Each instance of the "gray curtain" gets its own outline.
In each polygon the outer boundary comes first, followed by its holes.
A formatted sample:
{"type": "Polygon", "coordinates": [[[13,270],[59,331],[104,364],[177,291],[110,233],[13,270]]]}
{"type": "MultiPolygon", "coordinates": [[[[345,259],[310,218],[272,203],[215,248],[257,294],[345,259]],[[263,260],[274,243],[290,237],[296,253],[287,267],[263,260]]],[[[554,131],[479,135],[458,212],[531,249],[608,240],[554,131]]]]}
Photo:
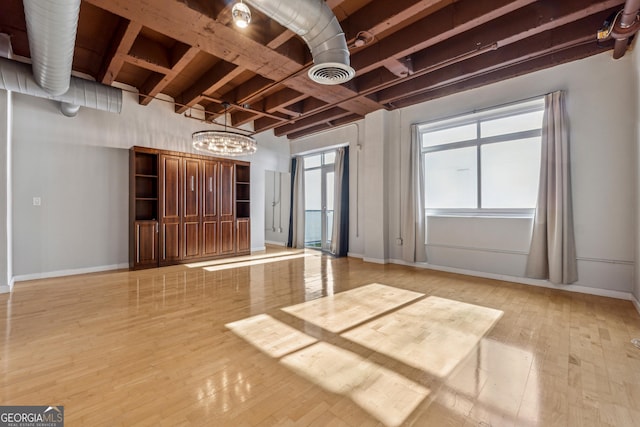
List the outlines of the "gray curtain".
{"type": "Polygon", "coordinates": [[[349,212],[349,150],[347,146],[336,150],[336,155],[334,167],[335,176],[334,185],[334,205],[333,222],[331,244],[331,253],[338,257],[346,256],[348,252],[349,212]]]}
{"type": "Polygon", "coordinates": [[[291,205],[291,215],[289,237],[289,246],[296,248],[305,248],[305,196],[304,173],[304,159],[301,157],[295,157],[296,162],[292,162],[292,167],[295,166],[295,170],[292,170],[293,178],[291,205]]]}
{"type": "Polygon", "coordinates": [[[538,279],[546,279],[556,284],[568,284],[577,281],[577,265],[573,221],[571,190],[568,127],[564,103],[564,93],[559,91],[546,95],[542,132],[542,151],[538,200],[534,220],[532,239],[526,269],[526,276],[538,279]]]}
{"type": "Polygon", "coordinates": [[[406,209],[403,228],[403,248],[402,252],[403,260],[410,262],[427,262],[425,239],[426,226],[425,209],[424,168],[422,158],[421,144],[419,139],[418,130],[416,125],[412,125],[411,130],[411,139],[409,164],[407,170],[409,174],[406,209]]]}

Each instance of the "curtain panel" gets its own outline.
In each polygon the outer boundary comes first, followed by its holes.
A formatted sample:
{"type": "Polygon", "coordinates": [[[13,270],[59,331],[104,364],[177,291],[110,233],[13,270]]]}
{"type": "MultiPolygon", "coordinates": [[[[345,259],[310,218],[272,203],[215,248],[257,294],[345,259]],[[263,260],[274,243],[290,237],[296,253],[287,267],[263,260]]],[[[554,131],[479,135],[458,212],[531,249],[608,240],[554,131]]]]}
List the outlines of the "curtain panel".
{"type": "Polygon", "coordinates": [[[559,91],[546,95],[542,132],[542,150],[538,199],[535,213],[532,237],[526,270],[526,277],[541,279],[547,279],[555,284],[567,284],[575,282],[578,278],[572,207],[569,140],[568,123],[565,109],[564,92],[559,91]]]}
{"type": "Polygon", "coordinates": [[[332,254],[338,257],[346,256],[348,252],[349,218],[349,150],[347,146],[336,150],[336,155],[334,167],[335,176],[334,187],[334,214],[332,232],[331,247],[330,249],[332,254]]]}

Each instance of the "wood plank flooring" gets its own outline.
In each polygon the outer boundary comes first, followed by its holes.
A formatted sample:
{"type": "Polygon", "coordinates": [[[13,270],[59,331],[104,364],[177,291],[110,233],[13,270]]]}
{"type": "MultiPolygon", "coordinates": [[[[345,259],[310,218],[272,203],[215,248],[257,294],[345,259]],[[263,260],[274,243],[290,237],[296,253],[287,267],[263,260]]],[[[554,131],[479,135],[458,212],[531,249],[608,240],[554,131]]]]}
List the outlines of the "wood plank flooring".
{"type": "Polygon", "coordinates": [[[66,426],[596,426],[640,426],[640,351],[629,342],[640,335],[640,317],[630,302],[394,265],[369,264],[353,258],[333,259],[313,251],[299,252],[271,248],[253,261],[249,258],[133,272],[119,271],[17,283],[11,295],[0,295],[0,405],[64,405],[66,426]]]}

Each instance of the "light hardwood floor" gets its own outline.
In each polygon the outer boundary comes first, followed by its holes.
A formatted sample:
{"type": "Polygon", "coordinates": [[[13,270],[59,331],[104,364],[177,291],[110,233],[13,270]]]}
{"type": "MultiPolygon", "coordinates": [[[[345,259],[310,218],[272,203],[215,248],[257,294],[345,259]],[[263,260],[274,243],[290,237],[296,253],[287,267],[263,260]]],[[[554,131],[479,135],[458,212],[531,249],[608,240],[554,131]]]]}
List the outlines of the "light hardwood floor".
{"type": "Polygon", "coordinates": [[[273,426],[604,426],[640,426],[640,351],[629,342],[640,335],[640,317],[630,302],[400,266],[368,264],[354,258],[333,259],[314,252],[290,252],[274,249],[255,258],[130,272],[112,272],[17,283],[12,295],[0,295],[0,405],[65,405],[66,426],[273,426]]]}

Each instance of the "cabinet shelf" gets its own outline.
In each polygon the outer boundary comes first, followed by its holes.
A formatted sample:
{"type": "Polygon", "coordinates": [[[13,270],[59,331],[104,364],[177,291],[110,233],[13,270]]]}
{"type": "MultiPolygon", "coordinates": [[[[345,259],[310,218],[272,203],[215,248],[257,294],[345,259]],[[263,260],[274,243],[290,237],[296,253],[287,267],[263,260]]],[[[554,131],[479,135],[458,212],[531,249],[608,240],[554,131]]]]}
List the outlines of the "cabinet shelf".
{"type": "Polygon", "coordinates": [[[139,174],[135,174],[135,177],[138,178],[144,178],[157,179],[158,177],[157,175],[139,174]]]}

